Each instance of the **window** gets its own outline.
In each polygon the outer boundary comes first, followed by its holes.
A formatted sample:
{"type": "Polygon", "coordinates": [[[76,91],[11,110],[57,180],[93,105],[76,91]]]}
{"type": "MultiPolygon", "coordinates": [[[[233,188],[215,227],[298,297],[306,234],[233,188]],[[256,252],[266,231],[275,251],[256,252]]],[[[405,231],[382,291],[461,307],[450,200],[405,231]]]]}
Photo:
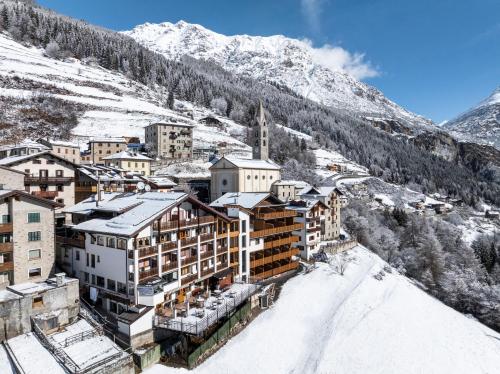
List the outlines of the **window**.
{"type": "Polygon", "coordinates": [[[63,170],[56,170],[56,177],[63,177],[63,170]]]}
{"type": "Polygon", "coordinates": [[[111,279],[107,279],[107,289],[110,290],[115,291],[116,289],[116,283],[115,281],[111,279]]]}
{"type": "Polygon", "coordinates": [[[266,131],[263,131],[263,136],[265,139],[266,135],[266,131]]]}
{"type": "Polygon", "coordinates": [[[251,178],[251,176],[249,175],[247,175],[247,180],[250,180],[251,178]]]}
{"type": "Polygon", "coordinates": [[[126,249],[127,247],[127,240],[125,239],[118,239],[117,242],[117,248],[120,249],[126,249]]]}
{"type": "Polygon", "coordinates": [[[33,162],[33,164],[41,164],[41,160],[39,159],[34,159],[33,162]]]}
{"type": "Polygon", "coordinates": [[[56,186],[56,190],[60,192],[64,191],[64,186],[60,184],[59,184],[57,185],[56,186]]]}
{"type": "Polygon", "coordinates": [[[109,310],[111,313],[115,313],[116,315],[117,311],[117,304],[115,302],[111,301],[109,303],[109,310]]]}
{"type": "Polygon", "coordinates": [[[86,265],[88,268],[89,264],[89,255],[90,254],[86,253],[86,265]]]}
{"type": "Polygon", "coordinates": [[[40,259],[41,257],[41,250],[39,249],[35,249],[33,250],[29,250],[29,260],[40,259]]]}
{"type": "Polygon", "coordinates": [[[30,174],[30,169],[26,169],[23,171],[27,174],[30,174]]]}
{"type": "Polygon", "coordinates": [[[56,202],[60,204],[64,204],[64,199],[60,198],[55,200],[57,201],[56,202]]]}
{"type": "Polygon", "coordinates": [[[80,261],[80,253],[77,249],[75,252],[75,259],[78,261],[80,261]]]}
{"type": "Polygon", "coordinates": [[[29,275],[30,279],[32,277],[36,277],[41,276],[41,268],[37,267],[39,268],[35,268],[29,269],[29,275]]]}
{"type": "Polygon", "coordinates": [[[265,180],[265,175],[262,175],[262,179],[265,180]]]}
{"type": "Polygon", "coordinates": [[[43,297],[41,296],[36,296],[38,297],[34,297],[32,301],[32,307],[34,308],[43,307],[43,297]]]}
{"type": "Polygon", "coordinates": [[[102,236],[97,236],[97,245],[104,246],[104,237],[102,236]]]}
{"type": "Polygon", "coordinates": [[[40,213],[28,213],[28,223],[33,223],[40,222],[40,213]]]}
{"type": "Polygon", "coordinates": [[[98,254],[97,259],[97,263],[100,263],[100,257],[98,254]]]}
{"type": "Polygon", "coordinates": [[[95,236],[91,235],[90,236],[90,242],[91,244],[95,244],[96,243],[96,239],[95,236]]]}
{"type": "Polygon", "coordinates": [[[84,281],[88,283],[89,281],[89,274],[88,272],[84,272],[84,281]]]}
{"type": "Polygon", "coordinates": [[[91,282],[94,286],[96,283],[96,278],[94,274],[92,274],[91,277],[91,282]]]}
{"type": "Polygon", "coordinates": [[[246,231],[246,226],[247,222],[246,220],[242,220],[241,223],[241,230],[244,234],[246,231]]]}
{"type": "Polygon", "coordinates": [[[106,246],[111,248],[115,248],[115,238],[111,237],[107,238],[107,244],[106,246]]]}
{"type": "Polygon", "coordinates": [[[61,153],[61,149],[59,148],[57,148],[57,153],[61,153]]]}
{"type": "Polygon", "coordinates": [[[41,231],[36,231],[32,232],[28,232],[28,241],[40,241],[41,239],[41,231]]]}
{"type": "Polygon", "coordinates": [[[227,185],[227,181],[228,180],[224,179],[223,178],[222,183],[225,187],[227,185]]]}
{"type": "Polygon", "coordinates": [[[1,222],[2,224],[9,223],[10,223],[10,215],[2,215],[1,218],[1,222]]]}
{"type": "Polygon", "coordinates": [[[258,175],[255,175],[255,180],[259,179],[258,178],[258,175]]]}
{"type": "Polygon", "coordinates": [[[266,146],[266,140],[263,140],[263,146],[266,146]]]}
{"type": "Polygon", "coordinates": [[[246,235],[244,236],[242,236],[242,248],[246,248],[246,235]]]}
{"type": "Polygon", "coordinates": [[[95,255],[93,254],[91,254],[91,267],[94,268],[95,268],[95,255]]]}
{"type": "Polygon", "coordinates": [[[97,286],[101,287],[105,287],[105,282],[103,277],[99,276],[97,276],[96,281],[97,286]]]}
{"type": "Polygon", "coordinates": [[[51,159],[50,159],[46,161],[46,164],[55,164],[55,161],[51,159]]]}
{"type": "Polygon", "coordinates": [[[119,282],[117,282],[117,292],[124,294],[126,294],[127,291],[126,284],[119,282]]]}

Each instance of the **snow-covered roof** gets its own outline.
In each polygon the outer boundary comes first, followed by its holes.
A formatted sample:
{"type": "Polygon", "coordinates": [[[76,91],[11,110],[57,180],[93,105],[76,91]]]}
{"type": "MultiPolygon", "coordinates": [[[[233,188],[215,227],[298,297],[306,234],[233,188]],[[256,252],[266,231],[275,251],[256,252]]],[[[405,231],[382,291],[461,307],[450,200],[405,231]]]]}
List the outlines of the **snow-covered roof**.
{"type": "Polygon", "coordinates": [[[320,204],[324,205],[320,200],[314,199],[305,199],[299,201],[303,202],[303,205],[293,205],[293,203],[289,203],[286,208],[289,209],[299,211],[308,211],[313,208],[316,204],[320,203],[320,204]]]}
{"type": "Polygon", "coordinates": [[[106,142],[113,143],[127,143],[126,139],[122,137],[94,137],[89,140],[89,143],[93,143],[97,142],[102,143],[108,143],[106,142]]]}
{"type": "Polygon", "coordinates": [[[265,199],[271,194],[267,193],[261,193],[239,192],[237,193],[233,192],[229,192],[214,201],[209,205],[212,207],[223,207],[227,205],[237,205],[247,209],[251,209],[265,199]]]}
{"type": "Polygon", "coordinates": [[[65,141],[56,139],[51,139],[47,140],[51,145],[55,145],[69,147],[79,148],[79,144],[68,141],[65,141]]]}
{"type": "Polygon", "coordinates": [[[152,220],[163,213],[167,209],[174,206],[188,196],[185,192],[170,192],[166,193],[156,192],[148,192],[141,194],[132,193],[119,195],[106,201],[101,201],[98,207],[88,204],[83,212],[94,211],[112,211],[116,212],[125,211],[124,213],[110,219],[94,219],[80,223],[73,228],[76,230],[92,232],[107,233],[116,235],[131,236],[145,226],[152,220]]]}
{"type": "Polygon", "coordinates": [[[187,123],[177,122],[157,122],[149,125],[148,127],[151,126],[155,126],[160,125],[164,126],[165,125],[169,126],[180,127],[192,128],[195,126],[187,123]]]}
{"type": "Polygon", "coordinates": [[[297,188],[303,189],[304,188],[311,187],[311,185],[304,181],[294,180],[281,180],[274,182],[273,185],[282,186],[290,186],[288,185],[294,186],[297,188]]]}
{"type": "Polygon", "coordinates": [[[27,199],[37,200],[36,201],[41,204],[46,205],[53,207],[63,207],[63,204],[57,203],[57,202],[46,199],[33,195],[21,190],[17,190],[3,189],[4,190],[0,190],[0,198],[4,197],[17,196],[21,196],[27,199]]]}
{"type": "MultiPolygon", "coordinates": [[[[63,212],[67,213],[90,214],[97,206],[96,201],[96,195],[92,195],[92,196],[70,207],[65,208],[63,212]]],[[[124,193],[118,192],[101,192],[101,200],[98,204],[104,204],[109,201],[123,194],[124,193]]]]}
{"type": "Polygon", "coordinates": [[[249,159],[245,159],[237,158],[229,156],[224,156],[216,162],[211,168],[223,160],[226,160],[234,165],[239,168],[248,169],[255,169],[276,170],[281,170],[281,167],[273,161],[271,160],[249,159]]]}
{"type": "Polygon", "coordinates": [[[0,151],[10,150],[20,148],[37,148],[41,150],[46,150],[50,149],[46,146],[30,139],[26,139],[18,143],[8,144],[0,146],[0,151]]]}
{"type": "Polygon", "coordinates": [[[129,160],[148,161],[152,161],[152,159],[144,155],[137,153],[133,153],[126,151],[123,151],[116,153],[103,158],[103,160],[117,160],[122,159],[129,160]]]}
{"type": "Polygon", "coordinates": [[[172,187],[177,186],[177,184],[167,177],[153,176],[149,176],[151,177],[144,177],[144,180],[152,183],[159,187],[172,187]]]}
{"type": "Polygon", "coordinates": [[[336,190],[338,191],[338,189],[334,186],[324,186],[316,187],[310,186],[310,188],[305,188],[301,191],[299,192],[299,196],[306,197],[306,195],[319,196],[328,196],[333,192],[336,190]],[[318,194],[315,190],[317,190],[318,194]]]}
{"type": "Polygon", "coordinates": [[[32,158],[36,158],[41,156],[48,155],[70,164],[75,165],[74,163],[57,155],[52,153],[48,150],[44,150],[46,151],[43,151],[31,154],[16,156],[7,157],[2,159],[0,159],[0,165],[10,165],[27,160],[32,158]]]}

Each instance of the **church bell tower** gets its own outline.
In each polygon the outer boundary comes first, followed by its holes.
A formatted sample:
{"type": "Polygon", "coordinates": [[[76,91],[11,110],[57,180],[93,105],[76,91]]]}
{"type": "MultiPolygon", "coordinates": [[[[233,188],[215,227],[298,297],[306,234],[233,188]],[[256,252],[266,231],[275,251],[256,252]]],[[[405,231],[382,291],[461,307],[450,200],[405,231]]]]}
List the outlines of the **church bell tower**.
{"type": "Polygon", "coordinates": [[[251,137],[252,153],[253,159],[268,160],[269,156],[268,147],[269,147],[268,130],[267,122],[265,116],[263,105],[261,100],[259,100],[259,106],[254,120],[253,125],[250,130],[251,132],[251,137]]]}

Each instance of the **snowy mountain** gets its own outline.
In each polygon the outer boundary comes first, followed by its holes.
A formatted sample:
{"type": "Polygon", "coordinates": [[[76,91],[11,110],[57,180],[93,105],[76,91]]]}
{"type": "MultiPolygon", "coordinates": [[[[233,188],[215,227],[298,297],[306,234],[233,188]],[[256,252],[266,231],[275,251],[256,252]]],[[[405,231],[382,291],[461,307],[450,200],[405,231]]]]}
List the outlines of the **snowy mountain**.
{"type": "Polygon", "coordinates": [[[233,338],[209,359],[191,371],[157,365],[146,371],[147,374],[191,373],[196,374],[221,373],[262,373],[285,374],[293,373],[310,374],[314,373],[359,374],[373,373],[396,374],[446,374],[492,374],[497,372],[500,364],[500,334],[444,305],[418,288],[407,279],[392,269],[377,256],[362,247],[357,247],[348,254],[349,261],[344,275],[340,275],[335,265],[319,264],[318,268],[307,274],[296,276],[286,283],[277,301],[271,309],[264,312],[239,334],[233,338]]]}
{"type": "Polygon", "coordinates": [[[227,36],[213,32],[199,25],[179,21],[176,25],[168,22],[157,24],[147,23],[136,27],[132,30],[123,32],[150,49],[163,54],[170,59],[181,59],[185,54],[195,58],[213,61],[231,72],[263,81],[268,81],[285,86],[298,94],[325,105],[360,114],[375,120],[396,120],[406,127],[418,129],[422,126],[426,129],[434,128],[431,121],[408,111],[389,100],[377,89],[359,81],[342,71],[333,71],[322,63],[319,50],[312,47],[310,42],[288,38],[280,35],[266,37],[242,35],[227,36]]]}
{"type": "Polygon", "coordinates": [[[467,140],[494,146],[500,150],[500,85],[489,97],[474,107],[452,120],[442,126],[449,131],[459,139],[467,140]]]}

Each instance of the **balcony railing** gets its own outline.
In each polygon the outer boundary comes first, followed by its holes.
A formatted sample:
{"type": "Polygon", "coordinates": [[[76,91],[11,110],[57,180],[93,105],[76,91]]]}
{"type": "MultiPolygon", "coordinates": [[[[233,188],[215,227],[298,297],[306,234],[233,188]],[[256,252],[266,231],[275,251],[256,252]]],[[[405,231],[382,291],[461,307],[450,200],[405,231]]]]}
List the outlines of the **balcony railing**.
{"type": "Polygon", "coordinates": [[[6,243],[0,243],[0,252],[12,252],[13,250],[13,244],[12,242],[8,242],[6,243]]]}
{"type": "Polygon", "coordinates": [[[147,247],[139,248],[138,251],[139,258],[148,257],[148,256],[157,255],[158,253],[157,247],[155,246],[149,246],[147,247]]]}
{"type": "Polygon", "coordinates": [[[4,224],[0,224],[0,233],[9,233],[13,231],[13,224],[11,223],[2,223],[4,224]]]}
{"type": "Polygon", "coordinates": [[[196,244],[198,243],[198,237],[196,236],[194,237],[193,237],[181,239],[181,247],[183,247],[196,244]]]}
{"type": "Polygon", "coordinates": [[[168,243],[163,243],[161,244],[161,248],[162,252],[164,252],[172,250],[177,248],[177,242],[166,242],[168,243]]]}
{"type": "Polygon", "coordinates": [[[214,256],[214,251],[212,250],[208,250],[206,251],[201,253],[200,256],[201,259],[204,259],[214,256]]]}
{"type": "Polygon", "coordinates": [[[286,210],[282,211],[264,213],[257,213],[255,218],[265,220],[271,219],[286,218],[293,217],[297,216],[297,212],[293,210],[286,210]]]}
{"type": "Polygon", "coordinates": [[[32,191],[32,195],[42,198],[49,199],[53,199],[58,196],[58,191],[32,191]]]}
{"type": "Polygon", "coordinates": [[[190,221],[184,220],[174,220],[166,222],[162,222],[159,227],[155,222],[154,227],[153,225],[154,230],[165,231],[171,230],[184,227],[195,226],[204,224],[213,223],[216,219],[212,216],[199,216],[201,217],[196,217],[189,220],[190,221]]]}
{"type": "Polygon", "coordinates": [[[14,267],[12,261],[10,261],[8,262],[0,263],[0,272],[8,271],[12,271],[14,267]]]}
{"type": "Polygon", "coordinates": [[[217,263],[217,268],[219,269],[223,269],[227,268],[229,264],[228,264],[227,260],[226,262],[222,262],[218,264],[217,263]]]}
{"type": "Polygon", "coordinates": [[[196,274],[191,274],[193,275],[189,275],[181,279],[181,285],[185,285],[197,279],[198,277],[198,275],[196,274]]]}
{"type": "Polygon", "coordinates": [[[59,177],[55,176],[56,177],[46,176],[48,177],[40,176],[25,176],[24,181],[27,184],[50,184],[69,183],[74,181],[74,177],[62,177],[64,176],[59,177]]]}
{"type": "Polygon", "coordinates": [[[292,256],[296,255],[300,252],[298,248],[293,248],[279,253],[273,254],[269,254],[266,256],[259,258],[257,258],[251,259],[250,263],[250,267],[253,268],[271,263],[277,261],[292,257],[292,256]]]}
{"type": "Polygon", "coordinates": [[[206,234],[201,234],[200,237],[200,242],[204,242],[206,241],[213,240],[214,236],[213,233],[208,233],[206,234]]]}
{"type": "Polygon", "coordinates": [[[181,265],[184,266],[197,262],[197,256],[192,256],[181,259],[181,265]]]}
{"type": "Polygon", "coordinates": [[[150,270],[139,271],[139,280],[143,280],[154,276],[158,276],[158,268],[156,267],[152,268],[148,269],[150,270]]]}
{"type": "Polygon", "coordinates": [[[81,238],[82,239],[76,238],[72,238],[56,235],[56,241],[58,244],[67,245],[80,248],[85,249],[85,239],[81,238]]]}
{"type": "Polygon", "coordinates": [[[239,247],[237,246],[232,246],[234,247],[230,247],[230,253],[234,253],[239,251],[239,247]]]}
{"type": "Polygon", "coordinates": [[[289,232],[299,230],[303,228],[303,224],[301,223],[298,223],[279,227],[260,230],[251,232],[249,237],[254,238],[261,237],[289,232]]]}
{"type": "Polygon", "coordinates": [[[167,264],[163,264],[162,267],[162,272],[166,272],[177,269],[178,267],[178,263],[177,261],[173,261],[167,264]]]}
{"type": "Polygon", "coordinates": [[[293,235],[295,236],[290,236],[286,238],[280,239],[275,240],[267,242],[264,243],[264,249],[269,249],[277,247],[294,243],[299,241],[299,236],[293,235]]]}
{"type": "Polygon", "coordinates": [[[201,277],[204,277],[210,274],[213,274],[215,270],[215,268],[207,268],[209,269],[202,270],[201,273],[201,277]]]}
{"type": "Polygon", "coordinates": [[[278,275],[287,271],[290,271],[296,269],[299,265],[298,261],[294,261],[289,263],[273,269],[259,273],[250,275],[252,276],[250,277],[255,280],[260,280],[268,278],[275,275],[278,275]]]}

